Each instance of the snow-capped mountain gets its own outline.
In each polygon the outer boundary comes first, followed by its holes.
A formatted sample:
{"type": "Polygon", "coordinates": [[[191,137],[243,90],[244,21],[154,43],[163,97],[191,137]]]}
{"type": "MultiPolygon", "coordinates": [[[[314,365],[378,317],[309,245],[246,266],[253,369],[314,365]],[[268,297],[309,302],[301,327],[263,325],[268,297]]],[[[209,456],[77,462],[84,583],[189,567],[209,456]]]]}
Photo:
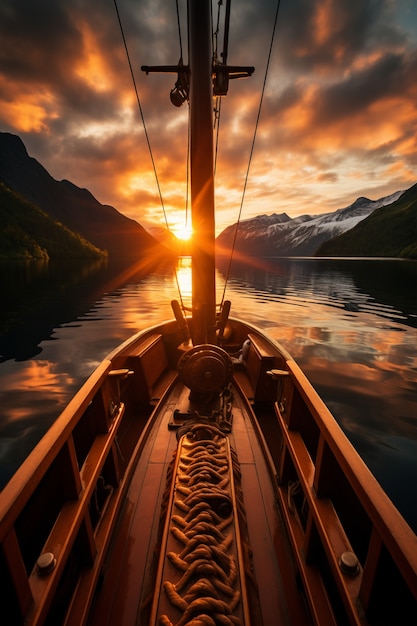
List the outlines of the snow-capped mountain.
{"type": "MultiPolygon", "coordinates": [[[[361,197],[347,207],[339,209],[333,212],[313,216],[305,215],[292,219],[286,214],[262,215],[242,221],[239,226],[235,246],[236,251],[249,256],[312,256],[322,243],[329,240],[338,235],[351,229],[359,222],[367,217],[377,209],[395,202],[404,192],[403,190],[374,201],[361,197]]],[[[230,250],[236,230],[236,225],[231,225],[221,232],[216,241],[217,248],[220,253],[230,250]]]]}

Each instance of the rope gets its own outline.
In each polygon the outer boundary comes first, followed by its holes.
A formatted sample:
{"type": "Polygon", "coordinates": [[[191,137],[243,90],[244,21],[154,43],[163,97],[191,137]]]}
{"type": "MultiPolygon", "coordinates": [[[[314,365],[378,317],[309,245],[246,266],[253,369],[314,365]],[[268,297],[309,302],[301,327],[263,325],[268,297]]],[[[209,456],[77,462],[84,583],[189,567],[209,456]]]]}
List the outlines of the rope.
{"type": "Polygon", "coordinates": [[[150,141],[140,100],[139,94],[133,69],[122,23],[117,3],[117,0],[114,0],[114,4],[120,29],[123,42],[128,63],[132,80],[138,106],[139,112],[141,117],[147,144],[156,181],[156,183],[166,225],[169,229],[167,217],[157,172],[150,141]]]}
{"type": "Polygon", "coordinates": [[[277,4],[275,16],[266,66],[264,77],[263,84],[257,115],[248,163],[242,196],[235,230],[232,244],[232,248],[227,269],[222,298],[221,303],[222,307],[224,300],[231,268],[232,261],[242,214],[244,201],[248,182],[250,169],[253,156],[257,133],[264,96],[269,69],[276,29],[280,5],[280,0],[277,0],[277,4]]]}
{"type": "Polygon", "coordinates": [[[203,438],[194,440],[184,437],[180,456],[174,505],[178,513],[171,517],[170,533],[180,544],[180,550],[167,552],[167,558],[178,573],[174,577],[175,581],[166,579],[163,584],[164,591],[170,604],[182,614],[177,623],[166,613],[160,616],[159,624],[165,626],[183,626],[194,623],[204,625],[221,624],[235,626],[241,623],[236,614],[241,602],[238,564],[234,555],[233,514],[230,483],[232,471],[227,452],[227,445],[224,436],[216,427],[209,425],[196,425],[193,432],[199,433],[203,438]]]}
{"type": "MultiPolygon", "coordinates": [[[[134,89],[147,144],[150,157],[154,173],[157,188],[163,213],[165,224],[168,231],[170,231],[170,229],[164,202],[158,176],[155,162],[143,111],[140,99],[136,81],[131,61],[126,38],[118,7],[117,0],[114,0],[114,4],[120,29],[128,64],[134,89]]],[[[175,271],[175,278],[178,295],[181,305],[182,310],[185,310],[179,280],[177,269],[175,271]]],[[[180,44],[181,58],[182,60],[182,45],[178,6],[178,0],[177,1],[177,12],[180,44]]],[[[188,205],[188,162],[189,158],[187,154],[187,207],[188,205]]]]}

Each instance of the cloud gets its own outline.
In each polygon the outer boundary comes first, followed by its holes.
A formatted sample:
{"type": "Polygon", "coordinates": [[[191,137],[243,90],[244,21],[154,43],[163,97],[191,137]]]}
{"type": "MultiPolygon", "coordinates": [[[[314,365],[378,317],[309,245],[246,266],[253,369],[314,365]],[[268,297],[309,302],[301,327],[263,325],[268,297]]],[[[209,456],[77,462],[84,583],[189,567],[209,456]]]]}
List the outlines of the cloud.
{"type": "MultiPolygon", "coordinates": [[[[114,4],[93,0],[13,0],[0,0],[0,129],[20,135],[30,152],[57,178],[67,178],[79,186],[89,188],[98,199],[139,220],[162,222],[158,187],[148,146],[149,139],[160,190],[170,210],[183,211],[186,203],[187,105],[175,110],[168,99],[176,79],[176,74],[143,74],[141,65],[176,64],[182,54],[187,63],[185,1],[179,1],[181,41],[174,2],[119,0],[117,4],[140,101],[138,107],[114,4]],[[147,134],[141,125],[144,116],[147,134]]],[[[375,198],[409,186],[416,180],[417,92],[417,30],[413,4],[391,0],[281,0],[275,38],[244,203],[244,215],[285,210],[291,215],[319,212],[348,205],[360,194],[375,198]]],[[[248,79],[230,82],[229,95],[222,100],[216,170],[218,181],[219,229],[235,220],[242,197],[277,7],[275,0],[236,0],[232,8],[228,63],[256,66],[254,76],[248,79]]],[[[224,42],[222,28],[214,40],[219,56],[224,42]]],[[[216,22],[218,5],[213,2],[213,15],[216,22]]]]}

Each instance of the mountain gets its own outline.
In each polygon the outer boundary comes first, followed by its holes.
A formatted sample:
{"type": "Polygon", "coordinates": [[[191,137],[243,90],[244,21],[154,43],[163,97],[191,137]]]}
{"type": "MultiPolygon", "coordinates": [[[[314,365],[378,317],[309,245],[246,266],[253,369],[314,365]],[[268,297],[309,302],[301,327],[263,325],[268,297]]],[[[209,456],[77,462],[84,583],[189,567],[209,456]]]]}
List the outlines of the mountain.
{"type": "MultiPolygon", "coordinates": [[[[236,239],[235,249],[238,254],[261,257],[274,256],[313,256],[321,244],[344,232],[349,230],[376,210],[395,201],[402,195],[404,191],[399,191],[393,194],[374,201],[361,197],[347,207],[328,213],[315,216],[304,215],[293,219],[286,214],[263,215],[242,221],[239,226],[236,239]]],[[[236,224],[226,228],[216,239],[217,250],[219,254],[228,253],[232,245],[236,229],[236,224]]]]}
{"type": "Polygon", "coordinates": [[[417,258],[417,184],[415,184],[390,205],[381,207],[350,230],[321,245],[317,251],[317,256],[350,256],[395,257],[417,258]]]}
{"type": "Polygon", "coordinates": [[[8,188],[0,181],[0,259],[54,259],[73,258],[96,259],[103,258],[106,254],[78,235],[74,233],[60,223],[54,220],[39,208],[8,188]]]}
{"type": "Polygon", "coordinates": [[[154,254],[167,254],[167,250],[160,245],[142,226],[118,212],[115,208],[99,203],[88,190],[80,188],[66,180],[56,181],[37,160],[29,156],[23,143],[20,138],[9,133],[0,133],[0,181],[38,207],[55,220],[60,222],[99,248],[108,251],[110,258],[121,258],[131,261],[147,258],[154,254]]]}

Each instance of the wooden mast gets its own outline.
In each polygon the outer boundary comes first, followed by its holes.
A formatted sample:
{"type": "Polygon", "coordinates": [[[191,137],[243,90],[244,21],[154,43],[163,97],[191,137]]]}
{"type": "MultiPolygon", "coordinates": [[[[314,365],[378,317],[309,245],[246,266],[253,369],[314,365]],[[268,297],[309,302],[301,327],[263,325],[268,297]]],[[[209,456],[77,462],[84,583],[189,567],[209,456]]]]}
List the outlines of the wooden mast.
{"type": "Polygon", "coordinates": [[[230,0],[227,2],[225,39],[224,44],[223,63],[213,62],[211,11],[211,0],[187,0],[188,24],[189,66],[183,66],[182,59],[178,65],[158,66],[141,66],[144,72],[173,72],[178,74],[178,79],[170,95],[172,104],[180,107],[188,98],[190,107],[190,155],[192,222],[193,233],[192,244],[192,318],[191,337],[194,345],[216,344],[216,298],[215,275],[215,213],[214,180],[213,115],[213,95],[226,96],[230,78],[243,78],[251,75],[255,68],[246,66],[227,66],[226,62],[230,8],[230,0]]]}
{"type": "Polygon", "coordinates": [[[194,345],[205,343],[215,343],[216,307],[215,278],[215,225],[214,176],[213,167],[214,161],[213,138],[213,79],[212,56],[211,21],[210,0],[188,0],[189,32],[190,119],[191,131],[190,156],[193,242],[192,247],[192,337],[194,345]]]}

